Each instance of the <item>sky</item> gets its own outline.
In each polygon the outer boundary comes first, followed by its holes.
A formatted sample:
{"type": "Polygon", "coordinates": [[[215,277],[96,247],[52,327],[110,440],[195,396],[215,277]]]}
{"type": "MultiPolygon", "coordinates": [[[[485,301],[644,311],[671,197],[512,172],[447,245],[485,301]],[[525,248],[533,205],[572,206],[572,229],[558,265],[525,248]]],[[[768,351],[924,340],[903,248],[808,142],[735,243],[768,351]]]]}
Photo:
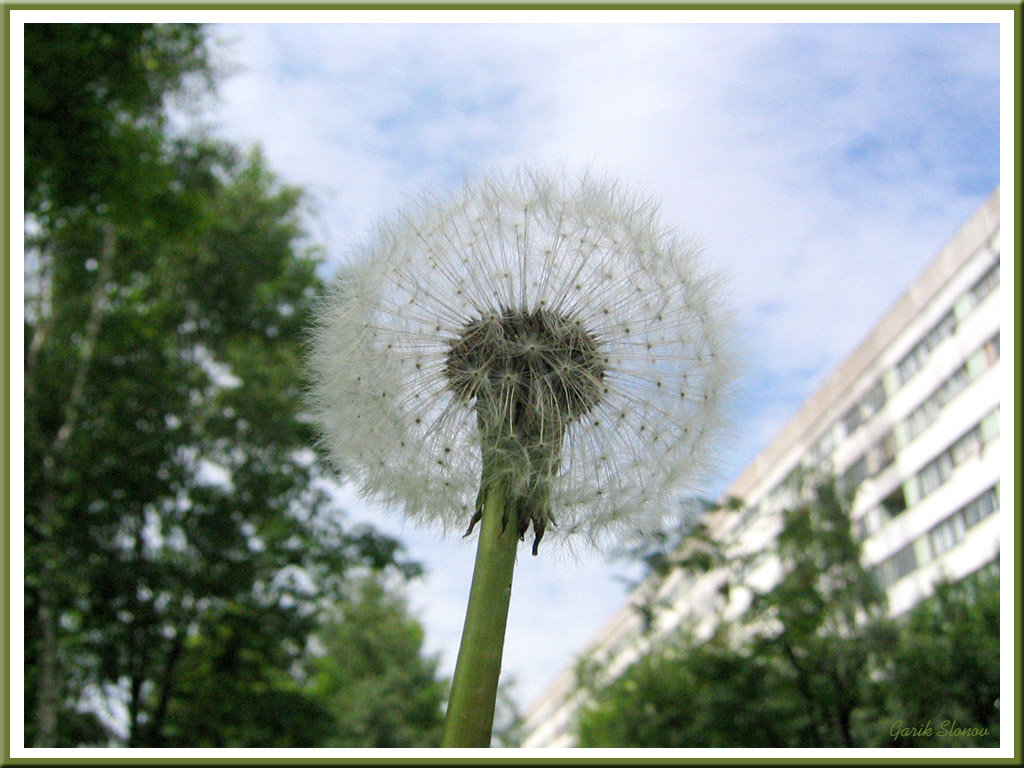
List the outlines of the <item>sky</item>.
{"type": "MultiPolygon", "coordinates": [[[[328,23],[217,24],[219,57],[229,74],[220,83],[218,101],[204,115],[216,132],[244,146],[258,145],[284,181],[305,187],[311,198],[308,220],[311,238],[326,250],[328,275],[370,236],[374,224],[424,188],[447,189],[492,171],[526,164],[572,175],[595,170],[661,201],[662,220],[703,242],[710,265],[725,272],[744,353],[743,373],[734,405],[736,428],[705,494],[718,496],[867,333],[999,182],[1000,116],[999,26],[992,24],[688,23],[688,11],[647,23],[636,13],[608,23],[512,23],[346,23],[353,17],[335,12],[328,23]]],[[[522,551],[515,575],[503,668],[519,706],[525,709],[625,602],[628,567],[598,555],[541,550],[539,558],[522,551]]],[[[403,520],[400,512],[371,506],[345,486],[336,495],[349,515],[398,537],[428,573],[408,589],[409,604],[426,629],[426,652],[439,655],[442,674],[453,671],[471,576],[475,539],[451,539],[403,520]]]]}

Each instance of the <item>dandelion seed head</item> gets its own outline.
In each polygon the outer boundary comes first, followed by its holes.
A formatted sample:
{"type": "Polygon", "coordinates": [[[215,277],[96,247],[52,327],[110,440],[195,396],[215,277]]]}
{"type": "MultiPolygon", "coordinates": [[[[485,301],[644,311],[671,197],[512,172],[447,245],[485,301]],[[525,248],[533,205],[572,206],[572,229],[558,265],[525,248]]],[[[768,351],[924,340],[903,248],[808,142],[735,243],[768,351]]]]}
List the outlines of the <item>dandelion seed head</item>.
{"type": "Polygon", "coordinates": [[[728,342],[729,324],[720,301],[720,278],[703,267],[699,248],[661,225],[652,204],[591,178],[573,184],[524,169],[509,177],[491,177],[446,199],[425,197],[383,224],[334,283],[320,304],[311,350],[312,403],[324,446],[341,473],[373,498],[451,530],[464,529],[478,493],[486,450],[514,495],[545,497],[542,525],[551,524],[551,538],[581,537],[599,546],[607,536],[631,535],[652,528],[673,506],[673,497],[699,480],[712,461],[734,368],[728,342]]]}

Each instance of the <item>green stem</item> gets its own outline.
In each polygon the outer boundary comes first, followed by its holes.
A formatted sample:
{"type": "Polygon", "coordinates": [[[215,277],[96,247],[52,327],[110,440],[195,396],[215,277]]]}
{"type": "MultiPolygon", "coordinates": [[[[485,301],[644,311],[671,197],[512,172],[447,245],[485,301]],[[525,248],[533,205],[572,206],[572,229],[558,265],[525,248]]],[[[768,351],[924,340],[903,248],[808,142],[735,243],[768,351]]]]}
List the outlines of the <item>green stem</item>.
{"type": "Polygon", "coordinates": [[[489,483],[485,475],[484,482],[485,492],[477,551],[466,617],[448,706],[442,743],[442,747],[489,747],[491,736],[517,545],[519,540],[515,506],[507,503],[504,482],[489,483]],[[504,524],[502,518],[508,514],[504,524]]]}

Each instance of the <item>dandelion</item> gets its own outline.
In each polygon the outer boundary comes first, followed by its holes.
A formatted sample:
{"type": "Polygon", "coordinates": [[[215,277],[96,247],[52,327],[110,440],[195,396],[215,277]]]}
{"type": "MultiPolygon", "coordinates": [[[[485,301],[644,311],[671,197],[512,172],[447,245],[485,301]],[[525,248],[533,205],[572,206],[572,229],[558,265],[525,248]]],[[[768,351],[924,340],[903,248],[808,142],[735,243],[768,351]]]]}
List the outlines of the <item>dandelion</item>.
{"type": "Polygon", "coordinates": [[[314,376],[313,401],[324,444],[340,471],[366,494],[413,517],[470,534],[480,524],[476,569],[449,709],[446,744],[463,745],[451,720],[487,703],[461,704],[461,688],[478,689],[477,671],[491,666],[496,687],[516,543],[530,533],[535,556],[542,539],[582,540],[600,546],[606,539],[646,531],[658,522],[678,492],[706,469],[722,419],[722,394],[732,375],[718,277],[703,270],[698,247],[659,224],[653,205],[588,177],[575,184],[525,170],[466,187],[453,199],[425,198],[383,225],[337,281],[321,306],[311,361],[314,376]]]}

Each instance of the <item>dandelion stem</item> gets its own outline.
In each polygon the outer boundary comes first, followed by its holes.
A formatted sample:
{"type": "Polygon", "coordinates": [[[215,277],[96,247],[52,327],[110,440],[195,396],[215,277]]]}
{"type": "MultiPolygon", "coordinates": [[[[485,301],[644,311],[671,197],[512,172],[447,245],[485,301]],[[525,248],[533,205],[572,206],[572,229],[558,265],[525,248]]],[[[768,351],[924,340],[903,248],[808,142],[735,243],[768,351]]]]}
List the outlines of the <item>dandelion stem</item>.
{"type": "Polygon", "coordinates": [[[485,475],[483,482],[483,506],[477,551],[466,617],[448,706],[442,743],[442,747],[489,747],[491,736],[517,546],[519,539],[515,505],[508,502],[505,484],[485,475]]]}

